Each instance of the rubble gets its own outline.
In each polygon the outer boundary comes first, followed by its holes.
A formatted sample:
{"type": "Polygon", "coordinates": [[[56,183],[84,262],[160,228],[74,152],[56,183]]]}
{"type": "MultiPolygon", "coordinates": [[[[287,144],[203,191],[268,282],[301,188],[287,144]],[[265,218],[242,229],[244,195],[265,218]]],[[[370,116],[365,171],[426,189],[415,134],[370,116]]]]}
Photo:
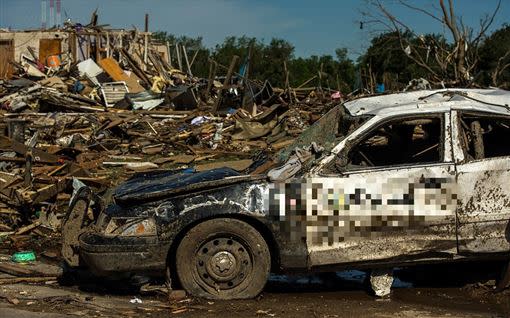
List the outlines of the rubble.
{"type": "Polygon", "coordinates": [[[15,241],[18,236],[33,234],[44,236],[52,234],[59,235],[61,223],[73,192],[73,180],[78,180],[100,194],[139,172],[188,168],[198,172],[225,166],[244,173],[260,174],[269,171],[279,160],[275,154],[289,146],[302,131],[338,102],[338,97],[317,93],[312,89],[272,88],[269,79],[263,83],[242,77],[235,72],[239,58],[235,56],[229,68],[212,61],[215,66],[208,78],[193,77],[185,48],[180,69],[170,61],[166,46],[150,39],[150,32],[116,30],[97,25],[97,19],[92,19],[88,26],[68,21],[60,31],[37,32],[38,37],[49,43],[60,43],[59,54],[51,54],[28,44],[16,48],[16,60],[11,62],[12,76],[0,80],[0,124],[4,131],[0,139],[0,238],[15,241]],[[216,76],[216,65],[225,68],[226,76],[216,76]]]}

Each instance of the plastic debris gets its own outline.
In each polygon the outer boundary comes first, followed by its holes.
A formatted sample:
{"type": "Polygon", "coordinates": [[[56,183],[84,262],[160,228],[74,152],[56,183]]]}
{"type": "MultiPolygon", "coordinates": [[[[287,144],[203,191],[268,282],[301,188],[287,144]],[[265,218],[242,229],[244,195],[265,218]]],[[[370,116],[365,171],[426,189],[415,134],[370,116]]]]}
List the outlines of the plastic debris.
{"type": "Polygon", "coordinates": [[[11,259],[13,262],[20,263],[25,263],[32,262],[36,261],[36,256],[34,252],[32,251],[24,251],[20,252],[17,252],[12,255],[11,259]]]}
{"type": "Polygon", "coordinates": [[[131,302],[129,303],[136,304],[141,304],[143,303],[142,300],[136,297],[135,297],[129,301],[131,302]]]}

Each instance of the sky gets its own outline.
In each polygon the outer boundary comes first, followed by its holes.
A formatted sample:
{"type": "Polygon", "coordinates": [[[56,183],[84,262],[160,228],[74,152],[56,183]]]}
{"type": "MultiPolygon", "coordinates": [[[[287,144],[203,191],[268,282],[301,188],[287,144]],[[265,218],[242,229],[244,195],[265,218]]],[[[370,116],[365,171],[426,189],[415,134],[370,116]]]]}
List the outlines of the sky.
{"type": "MultiPolygon", "coordinates": [[[[206,46],[211,47],[223,41],[226,36],[240,36],[245,35],[269,41],[273,37],[282,38],[292,43],[295,47],[295,56],[334,54],[336,48],[344,47],[348,49],[349,56],[355,60],[369,45],[370,40],[381,27],[367,23],[370,19],[361,13],[371,11],[364,0],[167,0],[62,0],[62,16],[84,24],[89,22],[92,11],[99,8],[99,24],[107,24],[116,28],[131,28],[133,25],[143,30],[145,12],[150,15],[150,31],[166,31],[177,35],[202,36],[206,46]],[[364,27],[360,30],[360,21],[365,21],[364,27]]],[[[41,27],[41,0],[0,0],[0,28],[24,29],[41,27]]],[[[397,4],[397,0],[381,0],[395,16],[414,29],[417,34],[428,33],[445,33],[442,24],[421,13],[409,9],[397,4]]],[[[497,4],[498,0],[455,0],[458,15],[463,17],[463,22],[476,28],[481,18],[493,11],[497,4]]],[[[510,23],[510,0],[502,0],[501,8],[494,22],[492,29],[497,29],[505,23],[510,23]]],[[[409,0],[414,6],[437,12],[438,0],[409,0]]]]}

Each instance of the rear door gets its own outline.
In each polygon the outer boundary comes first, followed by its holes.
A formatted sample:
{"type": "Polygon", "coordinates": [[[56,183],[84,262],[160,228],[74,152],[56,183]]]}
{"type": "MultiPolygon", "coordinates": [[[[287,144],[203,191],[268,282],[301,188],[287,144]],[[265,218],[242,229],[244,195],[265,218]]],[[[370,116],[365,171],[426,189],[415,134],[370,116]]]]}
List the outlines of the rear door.
{"type": "Polygon", "coordinates": [[[459,128],[454,138],[458,140],[454,149],[455,158],[457,162],[458,184],[458,236],[460,253],[480,253],[505,252],[510,250],[510,125],[510,116],[497,116],[484,113],[453,112],[454,120],[459,128]]]}
{"type": "Polygon", "coordinates": [[[352,140],[347,139],[335,162],[331,162],[324,169],[324,176],[308,180],[306,198],[307,220],[307,244],[311,266],[331,264],[383,260],[406,260],[429,257],[448,257],[457,252],[455,224],[455,167],[452,159],[449,112],[390,119],[379,124],[352,140]]]}

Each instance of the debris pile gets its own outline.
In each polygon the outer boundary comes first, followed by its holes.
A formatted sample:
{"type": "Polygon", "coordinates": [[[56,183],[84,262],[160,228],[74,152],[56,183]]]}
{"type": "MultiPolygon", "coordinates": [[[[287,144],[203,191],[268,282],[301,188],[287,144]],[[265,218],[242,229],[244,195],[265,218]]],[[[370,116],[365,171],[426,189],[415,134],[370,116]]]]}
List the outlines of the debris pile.
{"type": "Polygon", "coordinates": [[[179,65],[172,65],[172,60],[161,53],[161,45],[151,40],[148,32],[108,30],[96,24],[93,17],[91,24],[84,26],[68,22],[62,32],[66,34],[68,51],[40,59],[35,48],[28,47],[21,54],[21,62],[12,62],[14,70],[9,78],[0,81],[0,98],[2,135],[0,133],[0,236],[19,235],[32,231],[43,234],[39,227],[57,231],[71,196],[73,180],[85,183],[98,193],[102,193],[138,172],[161,169],[192,169],[199,171],[228,166],[240,172],[258,174],[265,172],[276,164],[275,153],[289,146],[303,130],[315,121],[337,101],[319,92],[273,88],[269,81],[261,82],[248,79],[234,71],[238,57],[234,57],[224,76],[216,74],[219,64],[211,60],[211,72],[207,78],[194,77],[190,69],[194,59],[189,59],[185,49],[178,47],[179,65]]]}

